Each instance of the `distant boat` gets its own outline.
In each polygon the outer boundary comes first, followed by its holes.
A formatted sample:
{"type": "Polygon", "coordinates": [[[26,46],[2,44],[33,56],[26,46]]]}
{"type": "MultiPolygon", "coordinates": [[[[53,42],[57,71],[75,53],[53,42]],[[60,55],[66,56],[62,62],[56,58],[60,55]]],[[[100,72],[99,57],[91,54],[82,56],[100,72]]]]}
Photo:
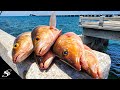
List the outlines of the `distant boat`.
{"type": "Polygon", "coordinates": [[[32,14],[28,15],[31,16],[36,16],[38,15],[32,14]]]}
{"type": "Polygon", "coordinates": [[[3,11],[0,11],[0,15],[1,15],[3,11]]]}

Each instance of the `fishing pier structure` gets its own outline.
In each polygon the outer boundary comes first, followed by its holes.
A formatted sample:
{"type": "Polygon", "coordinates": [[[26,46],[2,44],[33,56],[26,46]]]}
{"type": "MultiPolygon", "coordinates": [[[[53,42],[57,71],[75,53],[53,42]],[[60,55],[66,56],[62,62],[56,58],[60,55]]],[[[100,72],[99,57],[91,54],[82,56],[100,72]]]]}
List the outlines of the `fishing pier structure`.
{"type": "Polygon", "coordinates": [[[83,28],[83,33],[82,33],[84,38],[83,39],[84,43],[93,49],[100,51],[104,51],[104,50],[107,46],[110,38],[110,40],[120,40],[120,16],[116,16],[108,17],[102,16],[98,17],[80,16],[79,21],[80,26],[79,24],[79,26],[83,28]]]}
{"type": "MultiPolygon", "coordinates": [[[[83,71],[78,72],[69,66],[65,64],[57,58],[55,59],[53,64],[51,65],[50,69],[44,72],[41,70],[39,68],[34,58],[34,56],[32,53],[27,59],[22,62],[17,64],[13,63],[12,58],[12,50],[16,37],[13,36],[3,30],[0,29],[0,56],[15,72],[23,79],[94,79],[89,74],[83,71]]],[[[112,38],[108,35],[108,36],[103,35],[105,36],[102,38],[102,34],[101,32],[103,31],[118,32],[114,34],[111,33],[111,35],[115,35],[112,37],[114,40],[114,38],[118,40],[120,39],[120,35],[119,28],[114,30],[109,27],[110,29],[111,30],[107,29],[103,30],[104,25],[105,21],[103,23],[103,19],[102,22],[100,17],[100,22],[95,22],[92,24],[93,26],[91,27],[89,26],[92,26],[86,24],[91,22],[84,22],[82,17],[79,25],[83,27],[84,42],[86,40],[90,40],[89,36],[90,37],[95,39],[91,39],[91,41],[96,39],[95,38],[95,37],[104,39],[110,39],[112,38]],[[97,28],[93,28],[93,27],[94,26],[98,27],[97,28]],[[99,34],[98,36],[97,32],[97,29],[99,34]],[[99,31],[98,29],[99,27],[99,31]],[[94,24],[95,23],[95,25],[94,24]]],[[[105,53],[100,52],[95,50],[92,51],[96,54],[96,55],[98,59],[98,62],[100,66],[102,75],[102,79],[107,79],[109,74],[111,64],[111,60],[110,56],[105,53]]]]}
{"type": "MultiPolygon", "coordinates": [[[[120,14],[83,14],[77,15],[73,14],[69,15],[71,14],[67,15],[55,15],[58,17],[77,17],[81,16],[86,17],[98,17],[103,16],[107,17],[120,16],[120,14]]],[[[33,14],[28,15],[31,16],[41,16],[50,17],[50,15],[41,15],[33,14]]]]}

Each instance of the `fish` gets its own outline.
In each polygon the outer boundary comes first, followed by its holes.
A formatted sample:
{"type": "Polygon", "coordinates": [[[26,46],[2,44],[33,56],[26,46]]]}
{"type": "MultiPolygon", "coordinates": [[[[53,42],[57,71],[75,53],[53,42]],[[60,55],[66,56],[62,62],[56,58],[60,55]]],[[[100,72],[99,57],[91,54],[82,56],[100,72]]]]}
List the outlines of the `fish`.
{"type": "Polygon", "coordinates": [[[96,53],[94,53],[89,49],[90,50],[86,49],[85,50],[85,60],[87,61],[88,65],[88,69],[85,71],[87,72],[94,78],[98,79],[102,79],[103,76],[102,75],[101,69],[98,62],[97,56],[94,54],[96,53]]]}
{"type": "Polygon", "coordinates": [[[81,71],[81,69],[85,70],[88,74],[95,78],[100,78],[101,73],[97,58],[92,51],[92,49],[87,46],[88,45],[83,44],[82,40],[78,35],[73,32],[68,32],[60,36],[59,37],[56,41],[53,46],[53,51],[60,59],[61,57],[60,61],[61,60],[73,68],[78,71],[81,71]]]}
{"type": "Polygon", "coordinates": [[[60,61],[61,60],[69,65],[78,71],[80,71],[82,66],[83,67],[86,69],[88,68],[86,67],[88,67],[84,57],[84,46],[81,38],[73,32],[68,32],[60,36],[59,37],[56,41],[53,46],[53,51],[60,59],[61,57],[60,61]]]}
{"type": "Polygon", "coordinates": [[[36,61],[40,69],[44,69],[44,70],[48,69],[52,62],[55,57],[55,54],[50,50],[52,46],[58,37],[62,34],[62,30],[57,29],[56,26],[56,16],[55,11],[53,11],[50,18],[49,25],[43,25],[35,27],[32,31],[32,35],[31,35],[33,43],[35,56],[36,61]]]}
{"type": "Polygon", "coordinates": [[[36,56],[34,56],[37,63],[37,64],[41,70],[47,70],[50,66],[52,62],[55,57],[55,55],[50,49],[45,55],[41,57],[41,56],[34,55],[36,56]]]}
{"type": "Polygon", "coordinates": [[[87,50],[91,51],[92,53],[92,49],[88,46],[84,44],[84,49],[87,50]]]}
{"type": "Polygon", "coordinates": [[[86,71],[91,75],[93,76],[91,77],[98,79],[102,79],[103,76],[102,75],[101,69],[99,65],[97,56],[96,55],[90,47],[84,44],[85,56],[85,60],[87,61],[88,65],[88,69],[86,71]]]}
{"type": "Polygon", "coordinates": [[[12,52],[12,57],[13,63],[19,63],[25,60],[33,51],[33,45],[31,37],[31,32],[26,32],[22,33],[16,37],[16,38],[13,45],[12,52]]]}
{"type": "Polygon", "coordinates": [[[49,25],[42,25],[35,27],[32,31],[32,36],[31,34],[34,48],[34,51],[37,56],[43,56],[49,51],[51,47],[59,36],[61,35],[62,31],[62,30],[57,29],[56,26],[56,17],[55,12],[53,12],[50,18],[50,20],[49,25]]]}

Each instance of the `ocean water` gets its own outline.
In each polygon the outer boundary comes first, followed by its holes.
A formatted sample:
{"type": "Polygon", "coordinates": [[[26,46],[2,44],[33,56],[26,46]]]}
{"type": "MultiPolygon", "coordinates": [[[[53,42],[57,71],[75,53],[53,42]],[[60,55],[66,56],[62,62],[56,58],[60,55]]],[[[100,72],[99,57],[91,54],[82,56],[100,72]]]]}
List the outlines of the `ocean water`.
{"type": "MultiPolygon", "coordinates": [[[[32,31],[32,29],[39,25],[49,25],[49,21],[50,17],[31,16],[0,16],[0,29],[1,29],[12,35],[16,37],[17,36],[22,33],[28,31],[32,31]]],[[[109,43],[108,48],[106,52],[108,54],[109,54],[112,60],[111,61],[111,66],[108,79],[120,79],[120,41],[110,40],[109,39],[109,43]]],[[[62,33],[71,32],[73,32],[77,34],[82,34],[82,30],[84,30],[78,26],[79,24],[79,17],[57,17],[57,28],[62,30],[62,33]]]]}

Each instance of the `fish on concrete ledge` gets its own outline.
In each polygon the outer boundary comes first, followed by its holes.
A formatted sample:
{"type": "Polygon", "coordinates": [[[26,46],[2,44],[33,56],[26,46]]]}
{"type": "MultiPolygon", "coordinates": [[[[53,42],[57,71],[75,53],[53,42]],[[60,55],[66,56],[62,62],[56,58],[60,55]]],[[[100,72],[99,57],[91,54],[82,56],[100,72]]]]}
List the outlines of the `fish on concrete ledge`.
{"type": "Polygon", "coordinates": [[[64,63],[65,62],[74,68],[79,71],[81,70],[81,62],[84,58],[83,54],[84,56],[84,46],[82,41],[80,37],[79,39],[79,35],[78,37],[75,33],[71,32],[67,32],[69,33],[66,33],[60,36],[56,41],[53,47],[53,52],[61,58],[64,59],[64,63]]]}
{"type": "Polygon", "coordinates": [[[56,26],[56,16],[55,12],[52,12],[52,14],[50,18],[49,25],[48,27],[47,25],[39,26],[35,27],[32,31],[32,38],[34,49],[35,54],[38,56],[42,56],[46,54],[54,43],[58,37],[58,36],[62,34],[61,33],[62,31],[57,29],[56,26]]]}
{"type": "Polygon", "coordinates": [[[24,60],[33,52],[33,45],[31,37],[31,32],[25,32],[17,36],[14,42],[14,45],[12,50],[12,54],[13,62],[16,63],[22,62],[24,60]]]}
{"type": "MultiPolygon", "coordinates": [[[[16,64],[21,62],[25,60],[26,58],[30,56],[30,55],[33,51],[33,45],[31,36],[31,32],[25,32],[17,36],[14,42],[13,48],[12,51],[12,55],[13,63],[17,63],[16,64]]],[[[38,56],[34,53],[35,58],[34,56],[34,58],[40,68],[40,69],[44,69],[44,70],[48,68],[52,62],[55,56],[55,55],[50,49],[45,55],[41,57],[42,56],[38,56]]]]}
{"type": "Polygon", "coordinates": [[[49,67],[53,60],[55,56],[54,54],[50,49],[51,47],[59,36],[61,35],[62,31],[62,30],[57,29],[56,26],[56,16],[55,12],[52,12],[49,23],[49,26],[45,25],[35,27],[32,31],[32,35],[31,35],[33,43],[34,49],[34,51],[35,55],[34,55],[40,69],[47,69],[49,67]]]}
{"type": "Polygon", "coordinates": [[[80,37],[74,33],[72,32],[68,32],[64,34],[59,37],[56,41],[53,47],[53,51],[57,56],[61,58],[60,60],[61,60],[69,65],[78,71],[81,71],[81,68],[86,71],[92,76],[95,78],[101,78],[101,72],[99,67],[97,58],[95,56],[90,48],[83,44],[83,43],[80,37]]]}
{"type": "Polygon", "coordinates": [[[12,52],[13,61],[14,63],[18,63],[23,61],[34,51],[35,54],[34,54],[36,62],[37,62],[41,70],[42,69],[47,69],[49,67],[53,60],[55,56],[53,52],[50,49],[51,47],[54,43],[58,37],[58,36],[62,34],[61,33],[62,31],[57,29],[56,26],[56,17],[55,12],[52,12],[52,14],[50,18],[49,26],[46,25],[42,26],[35,27],[32,32],[25,32],[19,35],[16,39],[14,43],[14,44],[12,52]]]}
{"type": "Polygon", "coordinates": [[[61,31],[54,27],[51,28],[50,26],[39,26],[35,28],[34,28],[32,32],[32,38],[34,49],[35,54],[38,56],[42,56],[46,54],[50,49],[52,45],[53,45],[55,41],[61,33],[61,31]]]}

